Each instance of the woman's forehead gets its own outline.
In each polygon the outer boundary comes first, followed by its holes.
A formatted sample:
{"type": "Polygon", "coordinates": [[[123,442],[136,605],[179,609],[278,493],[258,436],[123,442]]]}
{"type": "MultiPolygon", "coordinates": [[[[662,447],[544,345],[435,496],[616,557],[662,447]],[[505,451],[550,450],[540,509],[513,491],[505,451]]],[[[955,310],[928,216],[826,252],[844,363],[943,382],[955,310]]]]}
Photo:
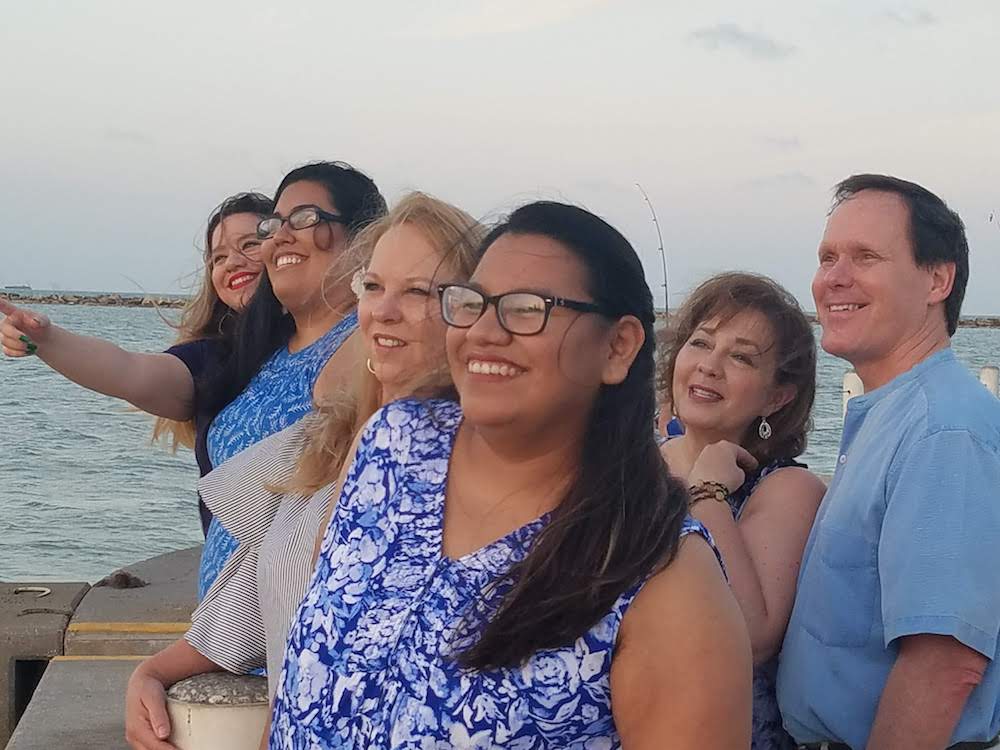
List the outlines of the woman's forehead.
{"type": "Polygon", "coordinates": [[[535,288],[550,289],[555,293],[566,296],[585,294],[588,286],[587,270],[581,260],[560,242],[540,235],[505,234],[491,244],[475,270],[471,279],[493,293],[516,288],[535,288]]]}

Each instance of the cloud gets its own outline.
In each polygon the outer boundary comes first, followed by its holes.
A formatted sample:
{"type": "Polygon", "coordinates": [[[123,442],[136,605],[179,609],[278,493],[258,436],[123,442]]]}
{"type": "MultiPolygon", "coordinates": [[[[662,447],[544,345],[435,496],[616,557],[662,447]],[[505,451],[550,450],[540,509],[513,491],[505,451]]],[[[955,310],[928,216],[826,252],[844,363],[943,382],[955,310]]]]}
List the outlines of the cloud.
{"type": "Polygon", "coordinates": [[[899,25],[909,27],[921,27],[939,24],[939,19],[931,13],[925,9],[917,8],[902,8],[900,9],[890,9],[885,11],[884,16],[887,19],[899,25]]]}
{"type": "Polygon", "coordinates": [[[125,130],[108,127],[103,130],[103,136],[106,140],[122,144],[147,147],[155,145],[155,140],[150,136],[144,133],[133,130],[125,130]]]}
{"type": "Polygon", "coordinates": [[[743,187],[754,188],[779,189],[810,188],[816,186],[816,180],[810,176],[800,171],[791,171],[782,173],[753,178],[743,183],[743,187]]]}
{"type": "Polygon", "coordinates": [[[730,48],[754,59],[775,61],[789,57],[796,51],[796,46],[778,41],[762,34],[744,30],[736,24],[727,22],[694,30],[688,37],[711,50],[730,48]]]}
{"type": "Polygon", "coordinates": [[[404,36],[444,38],[466,38],[472,36],[515,33],[540,29],[564,23],[598,6],[608,4],[608,0],[482,0],[477,3],[470,3],[454,14],[432,19],[424,26],[412,27],[403,32],[404,36]]]}
{"type": "Polygon", "coordinates": [[[800,139],[796,136],[765,135],[758,138],[759,142],[774,149],[784,151],[790,151],[799,149],[802,145],[800,139]]]}

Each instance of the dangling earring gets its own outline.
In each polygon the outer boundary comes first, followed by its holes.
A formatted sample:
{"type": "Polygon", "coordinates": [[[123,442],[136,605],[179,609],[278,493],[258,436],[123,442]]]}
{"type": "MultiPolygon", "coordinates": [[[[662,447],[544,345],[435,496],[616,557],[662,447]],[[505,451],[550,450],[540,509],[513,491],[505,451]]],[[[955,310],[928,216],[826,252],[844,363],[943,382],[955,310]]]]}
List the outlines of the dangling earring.
{"type": "Polygon", "coordinates": [[[374,369],[370,358],[366,358],[366,366],[368,370],[371,374],[376,375],[376,373],[374,369]]]}
{"type": "Polygon", "coordinates": [[[772,434],[772,429],[767,420],[766,416],[762,416],[761,419],[758,430],[759,437],[763,440],[768,440],[772,434]]]}

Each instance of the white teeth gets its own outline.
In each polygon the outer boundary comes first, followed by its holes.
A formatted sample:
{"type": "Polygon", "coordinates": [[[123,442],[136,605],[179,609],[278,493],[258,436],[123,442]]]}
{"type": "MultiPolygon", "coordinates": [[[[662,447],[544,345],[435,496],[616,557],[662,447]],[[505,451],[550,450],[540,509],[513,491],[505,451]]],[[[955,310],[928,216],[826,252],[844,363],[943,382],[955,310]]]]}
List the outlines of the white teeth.
{"type": "Polygon", "coordinates": [[[692,393],[697,396],[703,398],[713,399],[717,399],[721,398],[719,395],[713,392],[695,386],[691,388],[692,393]]]}
{"type": "Polygon", "coordinates": [[[380,337],[376,337],[376,342],[379,346],[391,348],[404,346],[405,342],[392,338],[380,337]]]}
{"type": "Polygon", "coordinates": [[[831,312],[855,311],[861,308],[861,305],[855,304],[840,304],[838,305],[832,305],[828,307],[831,312]]]}
{"type": "Polygon", "coordinates": [[[524,373],[521,369],[505,363],[491,362],[487,362],[476,360],[469,360],[467,363],[467,371],[474,374],[480,374],[507,377],[514,377],[524,373]]]}
{"type": "Polygon", "coordinates": [[[277,258],[275,265],[276,267],[280,268],[284,266],[301,263],[304,259],[300,256],[294,255],[284,255],[277,258]]]}

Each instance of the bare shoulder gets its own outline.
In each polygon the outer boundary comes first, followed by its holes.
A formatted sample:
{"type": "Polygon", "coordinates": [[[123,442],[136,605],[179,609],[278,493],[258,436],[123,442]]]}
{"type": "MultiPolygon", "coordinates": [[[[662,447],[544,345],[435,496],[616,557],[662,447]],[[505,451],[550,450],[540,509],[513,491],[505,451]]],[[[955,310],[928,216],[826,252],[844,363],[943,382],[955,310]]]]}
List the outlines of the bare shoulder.
{"type": "MultiPolygon", "coordinates": [[[[650,578],[637,596],[623,619],[620,646],[625,648],[629,639],[634,637],[641,638],[647,629],[662,636],[665,628],[686,629],[699,613],[721,615],[736,606],[716,555],[705,539],[698,534],[688,534],[681,539],[679,550],[670,564],[650,578]]],[[[742,618],[738,609],[732,609],[740,622],[742,618]]]]}
{"type": "Polygon", "coordinates": [[[623,618],[611,672],[612,709],[624,746],[640,748],[728,748],[749,746],[752,664],[750,641],[742,614],[727,584],[713,550],[703,538],[694,534],[684,537],[674,561],[647,582],[623,618]],[[721,706],[728,721],[718,721],[721,706]]]}
{"type": "Polygon", "coordinates": [[[827,490],[825,483],[811,471],[802,467],[791,466],[777,469],[762,479],[752,495],[744,517],[752,510],[757,513],[766,505],[779,505],[784,509],[798,506],[813,513],[827,490]]]}

